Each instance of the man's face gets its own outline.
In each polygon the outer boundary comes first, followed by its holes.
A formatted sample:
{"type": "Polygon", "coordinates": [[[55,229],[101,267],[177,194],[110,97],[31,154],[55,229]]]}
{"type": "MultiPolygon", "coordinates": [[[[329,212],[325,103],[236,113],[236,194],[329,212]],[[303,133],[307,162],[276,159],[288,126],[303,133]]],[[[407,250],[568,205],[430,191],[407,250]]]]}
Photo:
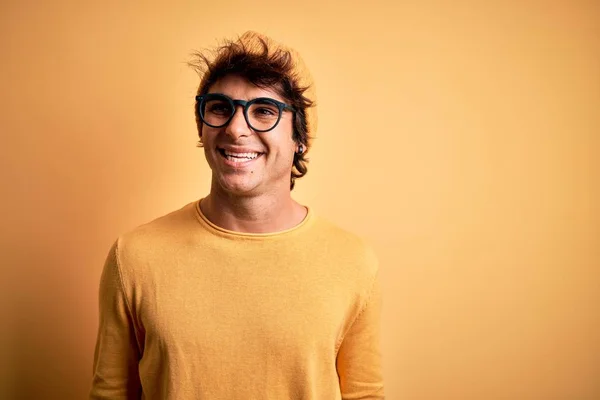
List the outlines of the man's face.
{"type": "MultiPolygon", "coordinates": [[[[253,195],[276,192],[285,188],[289,189],[293,158],[297,146],[292,139],[293,125],[293,112],[284,111],[279,122],[275,128],[266,132],[256,132],[247,125],[241,106],[236,106],[236,112],[227,126],[215,128],[202,124],[202,139],[204,144],[205,156],[212,171],[213,188],[237,195],[253,195]]],[[[272,89],[259,88],[238,75],[227,75],[219,80],[209,88],[208,93],[221,93],[233,99],[248,101],[258,97],[267,97],[288,103],[272,89]]]]}

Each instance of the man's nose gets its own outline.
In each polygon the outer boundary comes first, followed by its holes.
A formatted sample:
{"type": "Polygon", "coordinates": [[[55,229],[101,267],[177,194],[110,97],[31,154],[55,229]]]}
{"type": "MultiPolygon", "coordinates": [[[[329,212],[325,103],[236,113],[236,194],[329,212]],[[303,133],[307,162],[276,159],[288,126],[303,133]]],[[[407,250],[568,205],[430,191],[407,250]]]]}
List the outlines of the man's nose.
{"type": "Polygon", "coordinates": [[[225,133],[235,139],[243,136],[247,136],[251,134],[251,129],[248,125],[246,120],[244,116],[244,108],[240,105],[236,105],[234,110],[234,114],[232,118],[226,127],[225,133]]]}

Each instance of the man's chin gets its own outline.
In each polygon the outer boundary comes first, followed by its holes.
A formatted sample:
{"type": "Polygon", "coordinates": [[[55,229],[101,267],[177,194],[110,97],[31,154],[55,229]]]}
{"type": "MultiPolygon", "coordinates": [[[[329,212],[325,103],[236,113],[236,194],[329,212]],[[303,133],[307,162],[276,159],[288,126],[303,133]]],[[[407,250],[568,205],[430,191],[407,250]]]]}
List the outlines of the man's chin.
{"type": "Polygon", "coordinates": [[[219,181],[219,185],[223,191],[231,195],[243,197],[251,195],[257,192],[259,186],[259,182],[253,182],[246,179],[244,180],[226,178],[219,181]]]}

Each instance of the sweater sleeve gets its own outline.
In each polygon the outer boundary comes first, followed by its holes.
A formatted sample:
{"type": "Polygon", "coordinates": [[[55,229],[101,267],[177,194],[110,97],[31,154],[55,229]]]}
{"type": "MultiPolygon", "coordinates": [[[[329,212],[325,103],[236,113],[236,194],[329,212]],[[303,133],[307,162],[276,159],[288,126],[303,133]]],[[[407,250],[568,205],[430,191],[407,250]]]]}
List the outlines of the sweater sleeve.
{"type": "Polygon", "coordinates": [[[100,282],[99,299],[99,325],[94,358],[92,387],[90,393],[90,400],[117,399],[124,400],[141,399],[141,387],[138,370],[138,364],[140,357],[140,352],[137,343],[130,304],[125,294],[120,269],[118,257],[118,242],[112,246],[105,263],[100,282]]]}
{"type": "Polygon", "coordinates": [[[337,357],[337,368],[340,381],[341,394],[344,400],[377,400],[384,399],[383,377],[380,344],[380,318],[382,302],[382,293],[377,273],[366,303],[346,334],[340,346],[337,357]]]}

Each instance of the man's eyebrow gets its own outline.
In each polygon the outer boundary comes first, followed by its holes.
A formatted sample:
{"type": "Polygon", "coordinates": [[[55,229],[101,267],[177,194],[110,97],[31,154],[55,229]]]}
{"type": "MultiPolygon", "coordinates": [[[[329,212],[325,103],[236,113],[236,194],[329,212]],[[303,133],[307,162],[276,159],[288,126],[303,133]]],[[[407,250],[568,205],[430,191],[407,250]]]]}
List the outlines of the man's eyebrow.
{"type": "Polygon", "coordinates": [[[221,92],[209,92],[206,94],[216,94],[225,96],[233,100],[237,100],[250,101],[256,99],[268,99],[275,100],[281,102],[285,102],[285,100],[277,98],[272,96],[266,95],[264,95],[253,97],[246,99],[236,99],[231,96],[221,92]]]}

